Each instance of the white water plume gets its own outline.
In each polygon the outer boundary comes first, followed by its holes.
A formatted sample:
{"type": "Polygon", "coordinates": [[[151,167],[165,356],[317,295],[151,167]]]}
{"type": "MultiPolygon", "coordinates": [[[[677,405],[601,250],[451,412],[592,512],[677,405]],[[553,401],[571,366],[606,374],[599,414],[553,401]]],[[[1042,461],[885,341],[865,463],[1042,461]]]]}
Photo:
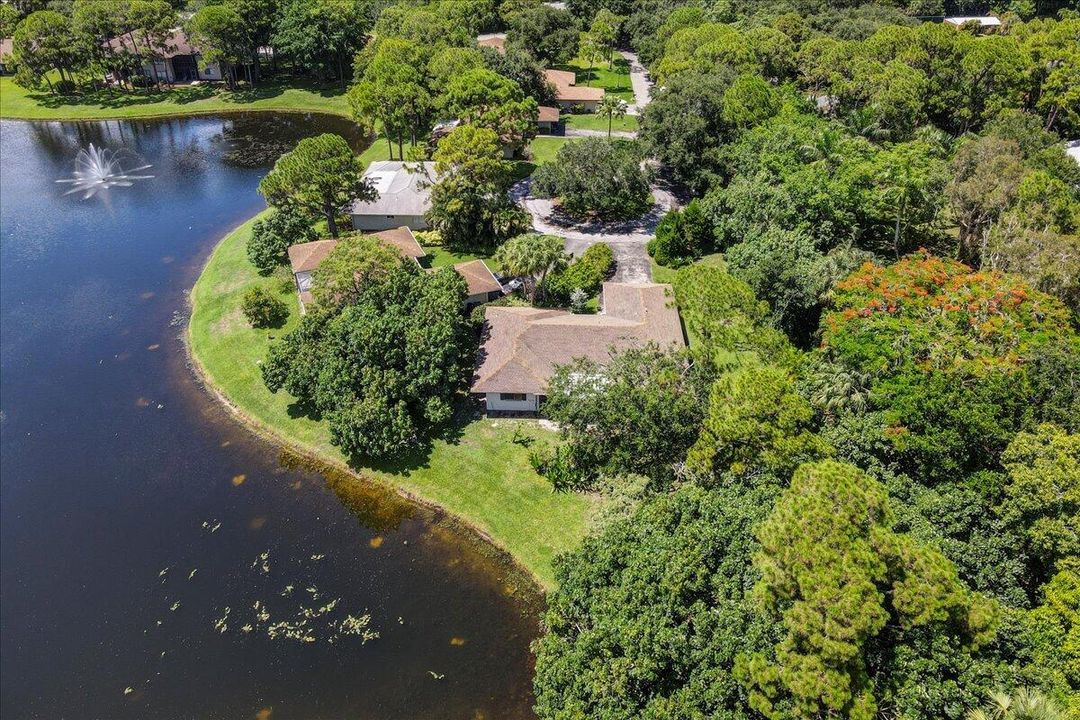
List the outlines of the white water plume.
{"type": "Polygon", "coordinates": [[[150,168],[149,164],[135,167],[125,171],[117,154],[110,150],[97,148],[91,143],[88,148],[80,150],[75,159],[75,169],[73,177],[56,180],[57,183],[68,184],[74,186],[65,195],[82,192],[84,200],[107,191],[113,187],[131,187],[135,181],[149,179],[154,175],[141,175],[131,174],[150,168]]]}

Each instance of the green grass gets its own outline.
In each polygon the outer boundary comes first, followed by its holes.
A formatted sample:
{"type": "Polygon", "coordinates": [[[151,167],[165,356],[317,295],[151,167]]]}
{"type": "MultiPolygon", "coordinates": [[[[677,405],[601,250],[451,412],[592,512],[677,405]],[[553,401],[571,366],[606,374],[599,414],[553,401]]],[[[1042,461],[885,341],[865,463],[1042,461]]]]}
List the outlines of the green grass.
{"type": "MultiPolygon", "coordinates": [[[[580,494],[552,492],[550,484],[534,472],[528,462],[528,449],[513,442],[516,428],[541,442],[554,442],[554,435],[530,421],[491,420],[469,416],[456,427],[453,439],[437,439],[429,453],[397,467],[353,468],[365,476],[383,482],[436,504],[480,530],[519,561],[546,589],[554,587],[553,556],[576,547],[582,538],[589,500],[580,494]]],[[[291,283],[280,278],[261,278],[246,259],[245,246],[254,218],[228,234],[214,251],[192,292],[193,309],[189,329],[191,351],[210,382],[259,427],[337,466],[344,466],[346,458],[330,443],[327,425],[292,411],[293,399],[283,392],[272,394],[263,385],[258,366],[270,344],[298,324],[298,303],[291,283]],[[251,329],[239,310],[240,298],[247,289],[258,284],[267,286],[287,303],[291,313],[284,327],[271,330],[251,329]]]]}
{"type": "Polygon", "coordinates": [[[576,84],[580,86],[603,87],[607,93],[629,102],[633,102],[634,96],[630,76],[628,61],[617,55],[610,70],[606,61],[598,62],[590,71],[590,63],[582,58],[576,58],[568,64],[555,66],[556,69],[576,72],[576,84]]]}
{"type": "Polygon", "coordinates": [[[179,86],[173,89],[126,91],[96,91],[70,96],[57,96],[50,93],[26,89],[15,84],[12,77],[0,77],[0,118],[62,120],[156,117],[243,111],[309,111],[349,116],[349,108],[341,87],[321,89],[307,83],[267,82],[255,88],[230,92],[220,85],[179,86]]]}
{"type": "Polygon", "coordinates": [[[490,257],[490,253],[484,253],[476,254],[468,252],[455,252],[442,246],[432,245],[424,245],[423,248],[428,254],[423,263],[425,267],[436,268],[454,265],[458,263],[470,261],[478,259],[486,259],[490,257]]]}
{"type": "MultiPolygon", "coordinates": [[[[653,282],[660,283],[673,283],[678,269],[660,265],[650,258],[650,261],[652,270],[653,282]]],[[[714,265],[724,267],[724,262],[722,253],[715,253],[706,255],[699,259],[693,264],[714,265]]]]}
{"type": "MultiPolygon", "coordinates": [[[[607,117],[597,114],[578,114],[576,115],[562,115],[567,128],[607,131],[608,127],[607,117]]],[[[639,128],[638,120],[636,116],[627,115],[620,118],[613,118],[612,131],[637,132],[639,128]]]]}

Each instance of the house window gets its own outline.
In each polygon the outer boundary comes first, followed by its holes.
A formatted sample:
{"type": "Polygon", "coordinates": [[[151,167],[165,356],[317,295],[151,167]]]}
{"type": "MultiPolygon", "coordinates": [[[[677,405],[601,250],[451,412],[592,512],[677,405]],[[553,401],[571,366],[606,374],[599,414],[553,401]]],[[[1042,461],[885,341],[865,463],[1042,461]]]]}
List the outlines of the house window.
{"type": "Polygon", "coordinates": [[[507,401],[522,402],[526,401],[527,397],[525,393],[499,393],[499,397],[501,401],[507,401]]]}

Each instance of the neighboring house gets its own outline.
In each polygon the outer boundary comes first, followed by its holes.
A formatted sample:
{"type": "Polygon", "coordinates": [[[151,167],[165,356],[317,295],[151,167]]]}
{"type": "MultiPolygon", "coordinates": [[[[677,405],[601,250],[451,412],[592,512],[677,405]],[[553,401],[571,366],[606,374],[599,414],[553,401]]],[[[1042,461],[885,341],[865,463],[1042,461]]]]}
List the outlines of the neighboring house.
{"type": "Polygon", "coordinates": [[[468,288],[468,296],[465,303],[467,309],[496,299],[504,294],[503,286],[494,275],[484,261],[478,259],[471,261],[455,264],[454,268],[466,281],[468,288]]]}
{"type": "Polygon", "coordinates": [[[484,34],[477,36],[477,44],[481,47],[491,47],[501,53],[505,53],[506,33],[494,33],[492,34],[484,34]]]}
{"type": "Polygon", "coordinates": [[[14,72],[14,68],[10,66],[13,50],[13,38],[0,38],[0,74],[6,74],[14,72]]]}
{"type": "Polygon", "coordinates": [[[1066,153],[1070,156],[1080,165],[1080,139],[1073,140],[1066,143],[1066,153]]]}
{"type": "Polygon", "coordinates": [[[539,106],[539,110],[537,122],[538,129],[540,133],[552,134],[558,131],[560,127],[560,112],[558,108],[545,106],[539,106]]]}
{"type": "Polygon", "coordinates": [[[381,230],[405,226],[414,230],[428,229],[428,224],[425,215],[430,206],[430,184],[435,180],[434,163],[428,162],[420,163],[424,172],[410,172],[408,165],[416,166],[400,161],[377,161],[370,164],[364,176],[372,182],[377,193],[376,200],[355,200],[350,209],[353,228],[364,231],[381,230]]]}
{"type": "Polygon", "coordinates": [[[994,32],[1001,24],[1000,19],[994,16],[954,16],[954,17],[944,17],[944,23],[959,28],[969,23],[976,24],[980,33],[994,32]]]}
{"type": "MultiPolygon", "coordinates": [[[[223,79],[222,69],[218,63],[213,63],[204,68],[199,61],[199,51],[192,46],[183,30],[178,28],[172,30],[166,42],[166,49],[162,57],[143,66],[141,73],[150,78],[156,78],[168,83],[183,83],[199,81],[218,81],[223,79]]],[[[146,48],[141,37],[124,34],[107,42],[114,51],[125,51],[135,54],[146,48]]]]}
{"type": "Polygon", "coordinates": [[[471,391],[485,396],[487,412],[538,413],[556,366],[565,364],[582,357],[603,363],[609,359],[611,351],[643,346],[651,341],[663,348],[686,346],[679,316],[670,299],[670,284],[630,284],[609,282],[603,284],[601,313],[592,315],[529,307],[489,307],[486,312],[484,338],[471,391]]]}
{"type": "Polygon", "coordinates": [[[605,92],[602,88],[580,87],[576,85],[576,76],[574,72],[551,69],[544,70],[546,79],[555,89],[556,102],[562,110],[569,110],[580,107],[588,112],[596,112],[599,102],[603,99],[605,92]]]}
{"type": "MultiPolygon", "coordinates": [[[[325,239],[292,246],[287,250],[303,313],[313,300],[311,292],[313,273],[339,243],[338,239],[325,239]]],[[[468,288],[468,296],[465,303],[466,308],[489,301],[503,295],[503,288],[482,259],[457,264],[453,267],[466,281],[468,288]]],[[[394,249],[402,256],[413,259],[419,266],[427,254],[418,242],[410,228],[404,226],[369,234],[376,238],[385,245],[394,249]]]]}

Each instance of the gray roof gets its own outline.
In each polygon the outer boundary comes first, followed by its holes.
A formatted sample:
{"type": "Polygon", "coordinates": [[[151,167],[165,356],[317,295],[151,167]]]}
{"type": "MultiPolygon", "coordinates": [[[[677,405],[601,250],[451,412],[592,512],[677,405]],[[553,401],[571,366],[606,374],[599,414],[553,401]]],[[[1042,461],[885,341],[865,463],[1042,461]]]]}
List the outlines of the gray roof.
{"type": "Polygon", "coordinates": [[[434,162],[408,163],[398,161],[377,161],[370,164],[364,176],[372,181],[378,194],[377,199],[370,201],[355,200],[350,210],[353,215],[394,215],[423,216],[430,207],[430,185],[435,179],[434,162]],[[410,167],[415,168],[422,165],[423,172],[410,172],[410,167]]]}

